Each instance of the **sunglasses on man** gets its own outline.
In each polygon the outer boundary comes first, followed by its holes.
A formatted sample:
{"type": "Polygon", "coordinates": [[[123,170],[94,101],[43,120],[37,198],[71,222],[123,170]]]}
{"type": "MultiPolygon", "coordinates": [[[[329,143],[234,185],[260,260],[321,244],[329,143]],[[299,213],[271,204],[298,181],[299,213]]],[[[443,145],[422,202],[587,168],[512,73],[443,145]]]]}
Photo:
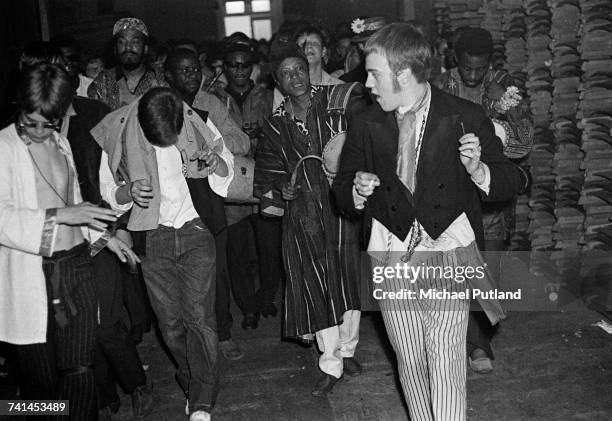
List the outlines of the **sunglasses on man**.
{"type": "Polygon", "coordinates": [[[253,64],[252,62],[248,61],[246,62],[224,62],[225,66],[232,69],[245,69],[250,68],[253,64]]]}

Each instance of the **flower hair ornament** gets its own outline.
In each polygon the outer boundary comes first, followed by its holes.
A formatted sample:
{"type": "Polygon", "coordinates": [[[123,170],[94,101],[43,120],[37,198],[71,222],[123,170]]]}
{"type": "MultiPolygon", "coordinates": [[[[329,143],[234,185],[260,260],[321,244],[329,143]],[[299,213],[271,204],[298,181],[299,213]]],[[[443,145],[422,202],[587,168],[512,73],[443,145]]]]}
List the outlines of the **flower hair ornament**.
{"type": "Polygon", "coordinates": [[[357,18],[352,21],[350,26],[352,31],[354,35],[353,41],[364,41],[375,32],[377,31],[386,25],[386,19],[383,17],[371,17],[369,18],[357,18]]]}
{"type": "Polygon", "coordinates": [[[356,18],[351,23],[351,29],[355,34],[359,34],[365,31],[366,28],[364,19],[356,18]]]}

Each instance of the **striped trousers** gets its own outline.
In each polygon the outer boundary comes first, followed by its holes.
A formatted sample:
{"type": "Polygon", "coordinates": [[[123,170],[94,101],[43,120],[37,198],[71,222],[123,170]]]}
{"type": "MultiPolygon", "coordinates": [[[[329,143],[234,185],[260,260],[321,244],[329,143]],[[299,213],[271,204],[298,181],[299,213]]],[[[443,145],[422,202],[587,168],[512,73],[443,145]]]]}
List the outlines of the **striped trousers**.
{"type": "MultiPolygon", "coordinates": [[[[88,246],[84,243],[69,250],[56,252],[49,258],[43,258],[43,269],[46,281],[49,307],[46,343],[17,346],[21,377],[21,383],[24,399],[54,399],[69,400],[69,416],[56,418],[79,421],[97,419],[96,386],[92,367],[96,340],[96,298],[92,263],[89,255],[88,246]],[[61,300],[67,324],[63,325],[57,317],[58,307],[53,305],[53,297],[61,300]],[[56,274],[61,280],[59,289],[52,286],[52,278],[56,274]]],[[[57,419],[53,417],[36,416],[36,420],[57,419]]]]}
{"type": "MultiPolygon", "coordinates": [[[[400,379],[412,421],[461,421],[466,419],[466,338],[469,309],[469,300],[459,299],[433,299],[420,296],[420,292],[434,289],[438,291],[457,292],[465,291],[465,283],[459,283],[452,279],[425,277],[418,277],[414,283],[402,276],[386,279],[381,285],[383,291],[396,292],[405,289],[414,292],[412,298],[398,299],[383,299],[379,301],[386,330],[397,357],[400,379]]],[[[453,268],[461,265],[454,250],[443,252],[416,252],[407,264],[413,266],[453,268]]],[[[393,256],[387,264],[394,267],[399,261],[400,253],[392,253],[398,256],[393,256]]]]}

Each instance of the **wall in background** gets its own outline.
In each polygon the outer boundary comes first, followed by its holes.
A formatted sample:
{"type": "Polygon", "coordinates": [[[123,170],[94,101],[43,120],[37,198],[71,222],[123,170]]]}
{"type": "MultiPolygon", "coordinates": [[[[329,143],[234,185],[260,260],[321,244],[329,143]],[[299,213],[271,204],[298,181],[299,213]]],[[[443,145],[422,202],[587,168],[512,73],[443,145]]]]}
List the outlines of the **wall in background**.
{"type": "Polygon", "coordinates": [[[405,21],[414,21],[429,26],[432,21],[431,4],[430,0],[312,0],[308,1],[300,0],[284,0],[284,15],[286,20],[298,20],[303,19],[314,22],[331,30],[340,22],[351,22],[355,17],[365,16],[369,17],[380,16],[385,17],[388,22],[405,21]]]}

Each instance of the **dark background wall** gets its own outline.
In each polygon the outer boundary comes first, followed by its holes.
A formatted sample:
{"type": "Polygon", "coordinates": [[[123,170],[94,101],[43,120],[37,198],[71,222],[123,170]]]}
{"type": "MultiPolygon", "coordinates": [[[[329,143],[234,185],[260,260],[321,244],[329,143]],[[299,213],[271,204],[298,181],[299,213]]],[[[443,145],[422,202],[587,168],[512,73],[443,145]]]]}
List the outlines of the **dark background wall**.
{"type": "MultiPolygon", "coordinates": [[[[0,1],[3,40],[10,40],[10,44],[23,44],[28,41],[63,32],[70,32],[86,43],[98,47],[110,37],[110,31],[116,18],[129,15],[141,18],[145,21],[152,35],[161,40],[188,37],[197,40],[212,40],[219,37],[221,18],[218,8],[223,0],[22,0],[18,1],[0,1]],[[48,29],[40,27],[40,9],[46,10],[48,29]]],[[[431,0],[272,0],[280,5],[281,13],[273,26],[278,27],[282,20],[294,20],[303,19],[323,25],[332,30],[337,23],[350,21],[359,16],[384,16],[390,22],[401,20],[413,20],[428,26],[432,21],[431,0]]]]}
{"type": "Polygon", "coordinates": [[[428,0],[307,0],[284,0],[283,4],[285,20],[294,20],[303,19],[317,23],[332,30],[339,22],[349,22],[358,17],[370,17],[381,16],[386,18],[388,22],[403,21],[409,21],[413,20],[428,26],[432,22],[431,5],[432,1],[428,0]]]}
{"type": "MultiPolygon", "coordinates": [[[[12,83],[9,74],[14,68],[17,53],[26,43],[36,40],[46,40],[59,33],[72,33],[82,44],[93,50],[101,50],[111,37],[112,26],[118,17],[131,16],[142,18],[147,25],[151,34],[159,40],[188,37],[198,41],[219,39],[222,19],[217,6],[223,4],[222,0],[21,0],[17,1],[0,0],[0,117],[3,113],[7,89],[12,83]]],[[[277,28],[283,20],[306,20],[323,25],[332,31],[339,22],[349,22],[357,16],[384,16],[390,22],[402,20],[413,20],[427,26],[432,23],[432,0],[272,0],[278,7],[273,20],[273,28],[277,28]]]]}

